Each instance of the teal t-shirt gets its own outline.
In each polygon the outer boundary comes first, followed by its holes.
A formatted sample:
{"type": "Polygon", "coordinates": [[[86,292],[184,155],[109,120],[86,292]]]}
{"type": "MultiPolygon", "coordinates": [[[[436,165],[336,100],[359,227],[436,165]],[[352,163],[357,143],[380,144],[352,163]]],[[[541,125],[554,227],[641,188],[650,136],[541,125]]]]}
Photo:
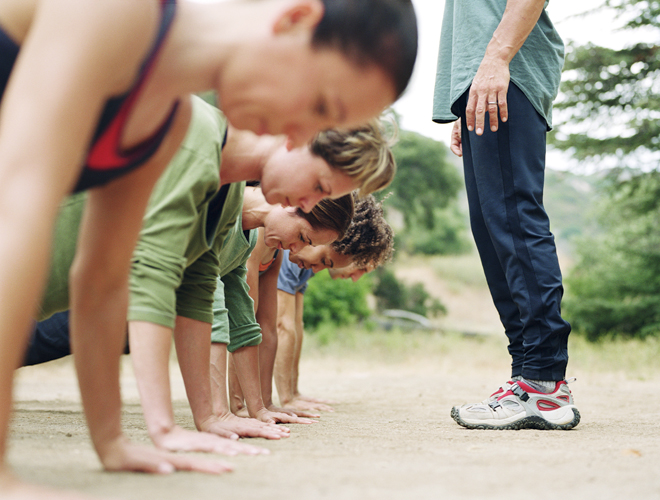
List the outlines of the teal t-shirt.
{"type": "MultiPolygon", "coordinates": [[[[445,0],[445,9],[443,19],[433,104],[433,121],[445,123],[457,120],[457,110],[452,108],[469,87],[486,52],[486,48],[502,18],[508,0],[445,0]]],[[[544,8],[538,21],[521,48],[511,61],[509,68],[512,82],[519,87],[537,111],[546,121],[549,130],[552,126],[552,103],[558,91],[564,58],[564,44],[549,18],[544,8]]]]}

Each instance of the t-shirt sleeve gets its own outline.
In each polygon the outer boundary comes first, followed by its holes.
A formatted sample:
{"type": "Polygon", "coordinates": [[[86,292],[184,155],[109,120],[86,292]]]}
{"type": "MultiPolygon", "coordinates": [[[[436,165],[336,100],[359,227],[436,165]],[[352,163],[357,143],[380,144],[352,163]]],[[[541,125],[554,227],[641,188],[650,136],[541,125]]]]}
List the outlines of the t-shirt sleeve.
{"type": "Polygon", "coordinates": [[[293,264],[289,259],[289,252],[287,249],[283,254],[282,262],[278,278],[277,288],[280,290],[295,296],[297,286],[299,281],[299,274],[300,270],[297,265],[293,264]]]}
{"type": "Polygon", "coordinates": [[[185,270],[182,281],[176,292],[176,313],[180,316],[209,323],[213,323],[213,305],[219,267],[218,257],[213,250],[208,250],[185,270]]]}
{"type": "Polygon", "coordinates": [[[219,277],[217,279],[217,284],[214,295],[212,332],[211,339],[213,343],[218,343],[229,344],[229,325],[228,312],[225,306],[225,299],[224,284],[219,277]]]}
{"type": "Polygon", "coordinates": [[[208,191],[208,183],[203,182],[198,172],[210,170],[205,164],[206,159],[197,157],[189,151],[181,149],[173,162],[185,162],[186,168],[181,168],[180,164],[172,163],[167,167],[174,170],[163,175],[154,189],[144,220],[144,224],[131,262],[129,320],[145,321],[173,328],[176,316],[176,290],[181,283],[187,262],[186,252],[191,236],[191,230],[201,208],[213,193],[208,191]]]}
{"type": "Polygon", "coordinates": [[[249,289],[246,278],[247,274],[247,266],[243,264],[220,278],[224,285],[225,301],[228,312],[230,339],[228,351],[233,352],[242,347],[260,345],[262,338],[261,329],[256,320],[253,301],[249,294],[249,289]]]}

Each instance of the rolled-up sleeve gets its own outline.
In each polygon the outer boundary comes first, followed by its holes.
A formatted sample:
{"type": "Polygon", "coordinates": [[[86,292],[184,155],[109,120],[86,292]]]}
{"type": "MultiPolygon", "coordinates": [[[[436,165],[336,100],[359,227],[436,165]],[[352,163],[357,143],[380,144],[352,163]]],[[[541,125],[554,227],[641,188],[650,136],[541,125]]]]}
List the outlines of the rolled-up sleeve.
{"type": "Polygon", "coordinates": [[[228,312],[225,306],[225,300],[224,285],[220,278],[217,278],[217,286],[214,295],[213,312],[212,335],[211,339],[213,343],[218,343],[229,344],[229,327],[228,312]]]}
{"type": "Polygon", "coordinates": [[[253,300],[249,295],[249,288],[246,281],[247,271],[245,263],[220,278],[224,284],[225,302],[228,313],[230,340],[228,347],[228,352],[233,352],[242,347],[260,345],[262,338],[261,329],[255,317],[253,300]]]}
{"type": "Polygon", "coordinates": [[[213,324],[214,318],[213,308],[214,300],[214,294],[218,280],[219,266],[217,255],[212,249],[205,253],[186,269],[181,284],[176,291],[176,305],[177,315],[213,324]]]}

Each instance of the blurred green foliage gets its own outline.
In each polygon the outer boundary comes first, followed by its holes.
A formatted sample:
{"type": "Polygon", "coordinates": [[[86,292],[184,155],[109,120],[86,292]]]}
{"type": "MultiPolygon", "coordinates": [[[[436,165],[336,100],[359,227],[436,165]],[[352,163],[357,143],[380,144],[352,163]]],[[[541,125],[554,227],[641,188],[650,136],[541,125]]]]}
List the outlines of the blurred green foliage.
{"type": "Polygon", "coordinates": [[[637,167],[657,164],[660,147],[660,87],[657,83],[660,79],[660,47],[657,42],[660,38],[660,2],[644,0],[605,0],[603,8],[614,9],[622,30],[632,31],[638,34],[640,42],[620,49],[613,49],[589,44],[582,46],[568,45],[559,101],[555,104],[561,118],[556,134],[551,136],[551,143],[561,149],[568,150],[578,159],[592,158],[601,159],[605,158],[618,162],[620,166],[630,166],[634,160],[637,167]]]}
{"type": "Polygon", "coordinates": [[[657,225],[660,220],[660,172],[637,173],[626,182],[621,181],[611,188],[610,195],[600,207],[600,221],[605,232],[600,236],[584,239],[578,247],[579,259],[566,281],[568,292],[565,302],[566,315],[576,329],[585,332],[590,339],[620,335],[634,337],[643,337],[660,332],[660,232],[657,225]]]}
{"type": "Polygon", "coordinates": [[[367,303],[367,297],[371,290],[371,283],[370,276],[366,275],[356,282],[342,279],[332,280],[328,272],[321,272],[310,280],[304,296],[304,313],[303,320],[306,328],[315,329],[322,324],[338,326],[352,324],[369,316],[371,311],[367,303]]]}
{"type": "Polygon", "coordinates": [[[421,283],[415,283],[411,285],[407,285],[396,278],[395,274],[389,269],[385,267],[374,270],[374,282],[373,293],[377,301],[377,310],[382,311],[388,309],[400,309],[410,311],[426,317],[429,315],[435,316],[446,313],[446,309],[439,300],[432,297],[421,283]]]}
{"type": "Polygon", "coordinates": [[[644,0],[605,0],[602,8],[615,10],[621,29],[638,34],[638,43],[618,49],[589,45],[568,47],[560,98],[556,106],[560,120],[555,134],[550,137],[551,144],[570,153],[579,160],[594,160],[609,170],[603,199],[598,204],[599,221],[603,234],[583,237],[578,246],[578,260],[566,281],[567,289],[564,311],[576,330],[584,332],[590,340],[615,336],[642,337],[660,333],[660,174],[656,171],[660,157],[660,32],[660,2],[644,0]]]}
{"type": "Polygon", "coordinates": [[[453,254],[467,251],[470,247],[466,234],[468,225],[466,216],[459,210],[458,195],[464,185],[457,165],[450,161],[448,148],[442,143],[416,133],[404,130],[400,132],[399,140],[393,148],[398,167],[397,175],[388,189],[376,195],[381,199],[386,198],[384,206],[389,216],[392,208],[401,214],[403,219],[403,228],[397,230],[396,247],[409,253],[436,254],[453,254]]]}

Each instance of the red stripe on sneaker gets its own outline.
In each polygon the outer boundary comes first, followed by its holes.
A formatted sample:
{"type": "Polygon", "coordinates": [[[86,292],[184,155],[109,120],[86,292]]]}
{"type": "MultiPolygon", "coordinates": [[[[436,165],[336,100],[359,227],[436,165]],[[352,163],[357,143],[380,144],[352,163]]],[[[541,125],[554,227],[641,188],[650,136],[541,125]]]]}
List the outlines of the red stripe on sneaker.
{"type": "Polygon", "coordinates": [[[552,401],[546,400],[538,400],[537,403],[537,408],[541,411],[549,411],[554,410],[560,408],[560,405],[552,401]]]}
{"type": "Polygon", "coordinates": [[[566,402],[570,402],[569,396],[565,395],[561,395],[563,396],[557,396],[557,400],[558,399],[562,400],[566,402]]]}

